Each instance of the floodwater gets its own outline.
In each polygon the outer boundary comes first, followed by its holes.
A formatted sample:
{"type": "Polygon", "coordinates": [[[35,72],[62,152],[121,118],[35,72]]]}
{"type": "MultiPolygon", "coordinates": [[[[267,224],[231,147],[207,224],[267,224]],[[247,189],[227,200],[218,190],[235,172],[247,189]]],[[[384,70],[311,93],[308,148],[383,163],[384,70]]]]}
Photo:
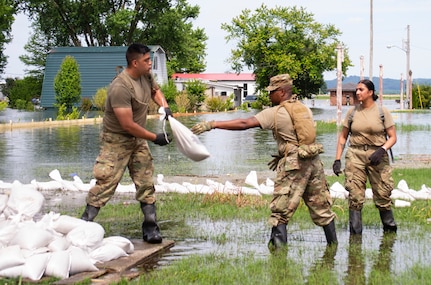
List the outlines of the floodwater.
{"type": "MultiPolygon", "coordinates": [[[[52,180],[47,176],[51,170],[58,169],[64,178],[77,174],[87,184],[92,178],[92,168],[99,149],[98,134],[102,125],[92,125],[48,128],[40,129],[18,129],[0,133],[0,180],[7,182],[18,180],[23,183],[28,183],[32,180],[43,181],[52,180]]],[[[195,162],[187,158],[177,150],[175,143],[162,147],[149,143],[155,161],[155,174],[161,173],[166,177],[179,175],[188,176],[204,176],[216,177],[236,174],[245,177],[252,169],[258,172],[268,173],[267,162],[271,160],[271,154],[276,152],[276,148],[271,132],[256,128],[243,131],[212,130],[199,136],[200,140],[206,147],[211,155],[207,160],[195,162]]],[[[394,158],[399,158],[405,155],[431,155],[431,144],[426,143],[429,139],[429,131],[415,131],[403,133],[398,131],[398,142],[393,148],[394,158]]],[[[244,118],[254,115],[255,111],[238,111],[179,117],[179,121],[189,127],[202,120],[226,120],[240,117],[244,118]]],[[[49,112],[21,112],[9,109],[4,112],[0,112],[0,122],[6,123],[10,121],[17,122],[40,121],[55,116],[49,112]]],[[[325,100],[307,101],[312,108],[316,120],[337,121],[336,107],[329,105],[329,101],[325,100]]],[[[325,169],[330,170],[335,155],[336,133],[318,135],[317,141],[324,145],[325,151],[321,156],[325,169]]],[[[393,113],[394,120],[399,124],[431,125],[431,111],[423,113],[393,113]]],[[[156,119],[149,119],[148,129],[159,133],[163,128],[163,123],[156,119]]],[[[384,101],[384,105],[392,110],[396,110],[398,106],[394,100],[384,101]]],[[[349,107],[344,105],[342,112],[342,117],[349,107]]],[[[165,130],[170,131],[169,122],[165,130]]]]}
{"type": "MultiPolygon", "coordinates": [[[[304,275],[308,275],[323,262],[328,263],[340,279],[340,283],[352,283],[347,281],[354,276],[363,275],[365,281],[374,270],[390,272],[394,274],[402,272],[416,264],[431,264],[431,252],[428,247],[427,239],[423,239],[423,229],[405,231],[401,225],[395,238],[383,238],[381,226],[364,228],[362,243],[350,243],[347,225],[337,226],[339,243],[335,256],[327,256],[324,234],[321,228],[312,226],[307,231],[293,222],[288,228],[288,241],[289,249],[286,257],[292,259],[301,259],[306,266],[304,275]]],[[[92,168],[99,149],[98,134],[102,125],[87,125],[84,126],[57,127],[41,129],[19,129],[0,133],[0,180],[7,182],[19,181],[23,183],[30,183],[34,178],[38,181],[51,181],[48,175],[51,170],[58,169],[65,180],[76,174],[87,184],[92,178],[92,168]]],[[[242,131],[232,131],[214,130],[201,135],[200,139],[212,155],[202,162],[194,162],[182,155],[176,148],[175,143],[162,147],[149,143],[153,154],[155,165],[155,174],[161,173],[168,177],[176,176],[205,177],[217,177],[233,175],[245,177],[252,170],[270,175],[266,164],[276,149],[271,133],[257,129],[242,131]]],[[[176,236],[171,232],[161,232],[176,241],[176,245],[158,261],[158,266],[164,266],[175,260],[192,254],[223,253],[234,256],[253,254],[257,258],[267,258],[270,254],[267,248],[269,229],[266,221],[267,217],[262,217],[262,221],[250,223],[234,221],[160,221],[162,230],[181,225],[185,223],[203,236],[218,237],[222,234],[227,237],[225,243],[209,238],[197,238],[189,236],[176,236]]],[[[398,143],[392,148],[396,158],[405,155],[431,155],[431,144],[427,143],[429,139],[429,132],[415,131],[404,133],[398,131],[398,143]]],[[[202,120],[226,120],[235,118],[253,116],[254,112],[237,111],[233,112],[180,117],[176,119],[189,127],[202,120]]],[[[0,113],[0,123],[10,122],[43,121],[53,115],[45,112],[18,112],[11,109],[0,113]]],[[[336,108],[329,106],[329,101],[320,100],[306,103],[311,106],[316,120],[337,121],[336,108]]],[[[431,112],[417,113],[392,113],[397,124],[429,125],[431,121],[431,112]]],[[[335,153],[336,134],[322,134],[316,139],[325,146],[325,152],[321,156],[326,169],[330,170],[335,153]]],[[[155,118],[148,121],[148,128],[156,132],[161,132],[164,124],[155,118]]],[[[76,198],[68,199],[68,203],[81,207],[84,205],[84,194],[76,198]]],[[[53,204],[63,202],[66,195],[61,194],[49,198],[53,204]]],[[[398,108],[394,101],[385,101],[384,105],[393,111],[398,108]]],[[[343,116],[349,107],[343,107],[343,116]]],[[[169,123],[165,126],[169,132],[169,123]]]]}

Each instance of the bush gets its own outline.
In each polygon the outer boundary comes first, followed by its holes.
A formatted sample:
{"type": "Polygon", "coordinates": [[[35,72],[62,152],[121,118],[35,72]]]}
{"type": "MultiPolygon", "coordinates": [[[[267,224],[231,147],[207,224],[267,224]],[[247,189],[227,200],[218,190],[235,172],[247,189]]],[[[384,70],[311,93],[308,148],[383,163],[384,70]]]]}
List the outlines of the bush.
{"type": "Polygon", "coordinates": [[[0,111],[1,111],[5,110],[8,106],[8,102],[6,101],[0,101],[0,111]]]}
{"type": "Polygon", "coordinates": [[[91,110],[93,106],[92,101],[88,98],[83,98],[81,104],[81,109],[83,112],[87,112],[91,110]]]}
{"type": "Polygon", "coordinates": [[[183,91],[182,93],[181,91],[175,99],[175,101],[177,108],[178,112],[182,113],[186,113],[188,110],[190,105],[190,101],[189,99],[186,91],[183,91]]]}
{"type": "Polygon", "coordinates": [[[105,106],[107,95],[107,87],[102,87],[104,88],[99,88],[96,92],[96,93],[93,97],[93,105],[98,109],[104,112],[105,110],[105,106]]]}

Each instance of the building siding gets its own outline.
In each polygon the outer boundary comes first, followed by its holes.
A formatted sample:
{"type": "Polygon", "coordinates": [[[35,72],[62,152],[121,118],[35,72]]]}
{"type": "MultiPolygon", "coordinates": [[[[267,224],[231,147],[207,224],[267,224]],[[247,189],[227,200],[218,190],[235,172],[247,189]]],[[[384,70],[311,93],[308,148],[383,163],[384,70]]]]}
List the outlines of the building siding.
{"type": "MultiPolygon", "coordinates": [[[[74,57],[78,64],[79,68],[81,83],[81,97],[92,99],[98,89],[108,86],[119,70],[127,66],[125,55],[128,46],[112,46],[110,47],[58,47],[51,50],[47,57],[44,78],[42,88],[41,107],[46,108],[50,108],[54,107],[55,102],[54,79],[57,74],[64,59],[67,55],[74,57]]],[[[152,70],[159,84],[167,83],[167,72],[165,54],[163,50],[160,46],[149,46],[152,51],[152,57],[157,56],[158,60],[158,70],[152,70]]]]}

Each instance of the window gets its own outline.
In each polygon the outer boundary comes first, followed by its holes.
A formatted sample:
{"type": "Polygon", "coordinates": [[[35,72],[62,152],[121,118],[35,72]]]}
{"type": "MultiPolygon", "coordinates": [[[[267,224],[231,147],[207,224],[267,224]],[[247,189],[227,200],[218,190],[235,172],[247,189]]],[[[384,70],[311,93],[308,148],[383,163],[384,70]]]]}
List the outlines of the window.
{"type": "Polygon", "coordinates": [[[153,70],[158,70],[158,57],[154,56],[153,61],[153,68],[152,66],[153,70]]]}

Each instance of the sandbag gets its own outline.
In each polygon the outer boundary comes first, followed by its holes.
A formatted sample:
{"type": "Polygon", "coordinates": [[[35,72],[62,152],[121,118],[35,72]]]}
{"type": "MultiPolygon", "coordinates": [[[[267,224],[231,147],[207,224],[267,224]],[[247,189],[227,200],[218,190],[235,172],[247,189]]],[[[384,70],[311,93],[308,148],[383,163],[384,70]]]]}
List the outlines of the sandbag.
{"type": "Polygon", "coordinates": [[[22,269],[21,276],[24,278],[28,278],[35,281],[35,280],[39,280],[43,275],[45,271],[46,267],[47,264],[51,255],[51,253],[45,253],[41,254],[37,254],[33,255],[26,259],[26,261],[22,269]]]}
{"type": "Polygon", "coordinates": [[[52,235],[49,231],[40,228],[35,225],[30,224],[32,223],[28,223],[17,230],[14,236],[10,241],[9,245],[18,245],[22,249],[35,250],[42,247],[46,247],[53,239],[52,235]]]}
{"type": "Polygon", "coordinates": [[[204,145],[200,141],[198,137],[188,128],[170,115],[169,121],[178,150],[186,156],[194,161],[200,161],[209,158],[210,154],[204,145]]]}
{"type": "Polygon", "coordinates": [[[69,277],[69,273],[71,266],[71,256],[69,252],[67,251],[57,251],[52,253],[47,265],[45,271],[44,275],[47,276],[57,277],[58,278],[65,279],[69,277]]]}
{"type": "Polygon", "coordinates": [[[44,202],[44,198],[42,194],[36,190],[32,188],[26,186],[18,185],[13,185],[7,204],[7,206],[4,210],[5,216],[16,221],[25,221],[32,220],[35,215],[40,211],[44,202]]]}
{"type": "Polygon", "coordinates": [[[104,237],[105,232],[103,228],[100,224],[93,222],[86,222],[81,225],[76,227],[72,230],[66,235],[67,240],[70,241],[73,246],[79,247],[89,252],[94,249],[101,245],[104,237]]]}
{"type": "Polygon", "coordinates": [[[6,248],[0,248],[0,271],[13,267],[19,266],[24,264],[25,263],[25,259],[21,252],[21,248],[17,245],[13,245],[15,246],[4,247],[6,248]]]}
{"type": "Polygon", "coordinates": [[[89,253],[89,256],[93,263],[101,262],[105,262],[120,258],[121,257],[128,256],[128,255],[123,249],[116,245],[112,244],[105,244],[95,249],[89,253]]]}
{"type": "Polygon", "coordinates": [[[78,247],[72,246],[68,249],[71,258],[71,262],[69,274],[72,275],[83,272],[98,271],[98,268],[93,264],[88,255],[84,250],[78,247]]]}
{"type": "Polygon", "coordinates": [[[103,245],[111,244],[114,245],[118,246],[124,250],[127,254],[130,254],[134,252],[134,246],[132,242],[128,239],[124,237],[120,236],[111,236],[103,239],[102,244],[103,245]]]}

